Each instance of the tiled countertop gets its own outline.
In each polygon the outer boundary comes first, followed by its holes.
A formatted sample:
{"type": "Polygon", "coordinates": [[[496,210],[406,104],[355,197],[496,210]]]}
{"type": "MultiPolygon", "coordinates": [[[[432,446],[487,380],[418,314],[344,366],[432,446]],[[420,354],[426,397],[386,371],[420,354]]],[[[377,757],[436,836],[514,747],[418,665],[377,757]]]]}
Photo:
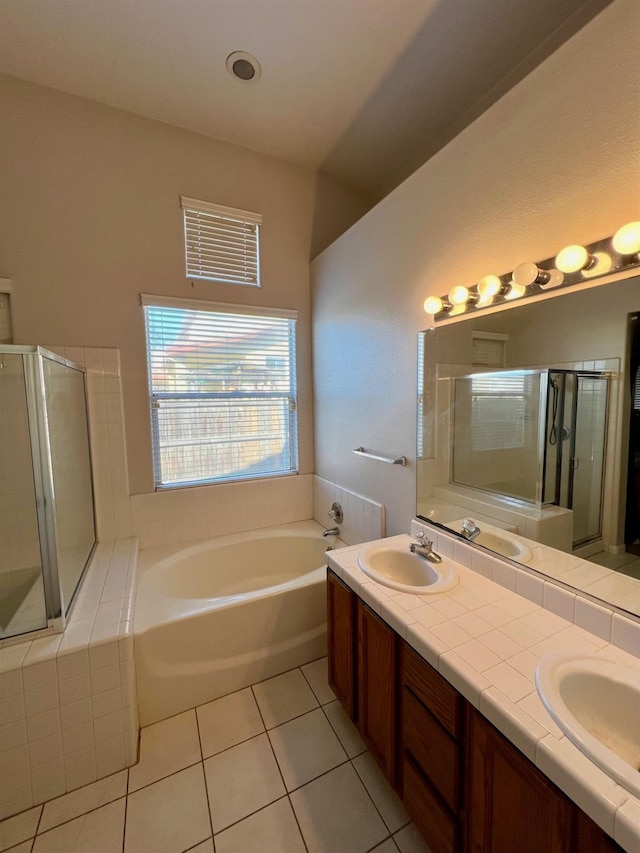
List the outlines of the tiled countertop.
{"type": "MultiPolygon", "coordinates": [[[[638,658],[456,561],[460,583],[448,592],[436,595],[412,595],[379,585],[362,572],[357,561],[364,544],[329,552],[326,558],[331,569],[520,750],[568,796],[627,851],[640,852],[640,800],[613,781],[567,739],[549,715],[535,690],[534,673],[538,661],[553,651],[604,656],[638,668],[638,658]]],[[[384,541],[409,545],[412,537],[403,534],[384,541]]]]}

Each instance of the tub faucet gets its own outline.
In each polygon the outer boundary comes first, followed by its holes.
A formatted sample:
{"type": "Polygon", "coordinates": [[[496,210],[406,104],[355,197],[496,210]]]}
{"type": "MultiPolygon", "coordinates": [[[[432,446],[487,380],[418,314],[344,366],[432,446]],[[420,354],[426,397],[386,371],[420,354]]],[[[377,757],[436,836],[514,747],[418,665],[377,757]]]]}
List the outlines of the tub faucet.
{"type": "Polygon", "coordinates": [[[433,542],[426,537],[424,531],[419,531],[416,535],[417,542],[410,543],[409,548],[410,551],[434,563],[442,563],[442,557],[433,550],[433,542]]]}
{"type": "Polygon", "coordinates": [[[335,527],[325,529],[322,535],[324,537],[335,536],[339,536],[340,532],[339,527],[335,526],[335,527]]]}
{"type": "Polygon", "coordinates": [[[469,541],[473,541],[480,535],[481,531],[474,521],[470,519],[464,519],[462,523],[461,532],[464,537],[469,541]]]}

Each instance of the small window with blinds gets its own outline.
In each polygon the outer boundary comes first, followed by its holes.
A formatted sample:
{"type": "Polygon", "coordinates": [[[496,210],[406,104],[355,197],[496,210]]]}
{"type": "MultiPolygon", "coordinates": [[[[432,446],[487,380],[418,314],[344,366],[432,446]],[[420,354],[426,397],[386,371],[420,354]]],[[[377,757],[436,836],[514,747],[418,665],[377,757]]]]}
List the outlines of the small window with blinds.
{"type": "Polygon", "coordinates": [[[186,278],[198,279],[245,286],[260,287],[260,263],[259,240],[262,218],[260,214],[219,205],[181,196],[181,205],[184,215],[184,223],[186,266],[186,278]]]}
{"type": "Polygon", "coordinates": [[[530,376],[517,371],[499,374],[481,374],[471,377],[471,448],[473,452],[521,448],[525,443],[525,428],[527,397],[531,392],[530,376]]]}
{"type": "Polygon", "coordinates": [[[142,295],[146,327],[155,481],[157,489],[295,473],[298,467],[297,416],[295,354],[296,312],[164,298],[142,295]]]}

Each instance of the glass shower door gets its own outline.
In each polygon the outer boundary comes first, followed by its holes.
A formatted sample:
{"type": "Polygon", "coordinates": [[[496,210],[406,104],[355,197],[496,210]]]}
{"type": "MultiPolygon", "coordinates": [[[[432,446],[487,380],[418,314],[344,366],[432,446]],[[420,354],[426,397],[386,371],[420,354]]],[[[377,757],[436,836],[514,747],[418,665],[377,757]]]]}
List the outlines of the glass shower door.
{"type": "Polygon", "coordinates": [[[578,375],[576,377],[576,391],[574,423],[574,436],[571,465],[570,507],[573,511],[573,547],[601,536],[602,501],[605,455],[608,393],[608,376],[578,375]]]}
{"type": "Polygon", "coordinates": [[[95,536],[89,442],[85,403],[84,373],[70,366],[43,356],[42,366],[53,491],[54,516],[56,533],[55,558],[58,569],[62,610],[68,609],[95,544],[95,536]]]}
{"type": "Polygon", "coordinates": [[[47,626],[42,560],[40,550],[37,511],[23,358],[21,354],[0,353],[0,639],[34,631],[47,626]]]}

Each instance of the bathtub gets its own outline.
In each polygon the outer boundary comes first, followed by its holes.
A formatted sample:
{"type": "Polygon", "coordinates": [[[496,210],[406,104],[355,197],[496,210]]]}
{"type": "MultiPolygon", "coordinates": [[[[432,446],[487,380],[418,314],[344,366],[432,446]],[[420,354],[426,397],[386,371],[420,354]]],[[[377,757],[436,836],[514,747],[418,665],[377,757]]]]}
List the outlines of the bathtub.
{"type": "Polygon", "coordinates": [[[326,574],[324,550],[344,545],[339,539],[322,537],[322,527],[312,520],[212,539],[189,546],[154,548],[141,552],[134,622],[134,644],[140,725],[147,725],[224,695],[317,658],[326,654],[326,574]]]}

